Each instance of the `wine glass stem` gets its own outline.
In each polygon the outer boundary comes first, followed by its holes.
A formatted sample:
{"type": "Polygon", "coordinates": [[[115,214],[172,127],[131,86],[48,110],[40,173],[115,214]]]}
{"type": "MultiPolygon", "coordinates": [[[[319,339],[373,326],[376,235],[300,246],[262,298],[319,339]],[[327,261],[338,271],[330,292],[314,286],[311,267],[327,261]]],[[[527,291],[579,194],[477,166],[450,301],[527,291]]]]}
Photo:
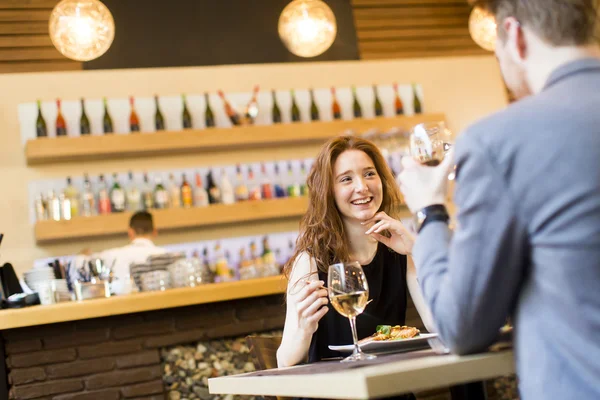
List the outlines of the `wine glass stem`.
{"type": "Polygon", "coordinates": [[[356,328],[356,317],[349,317],[353,339],[354,347],[354,352],[352,353],[356,354],[361,353],[361,350],[359,346],[358,347],[358,342],[356,328]]]}

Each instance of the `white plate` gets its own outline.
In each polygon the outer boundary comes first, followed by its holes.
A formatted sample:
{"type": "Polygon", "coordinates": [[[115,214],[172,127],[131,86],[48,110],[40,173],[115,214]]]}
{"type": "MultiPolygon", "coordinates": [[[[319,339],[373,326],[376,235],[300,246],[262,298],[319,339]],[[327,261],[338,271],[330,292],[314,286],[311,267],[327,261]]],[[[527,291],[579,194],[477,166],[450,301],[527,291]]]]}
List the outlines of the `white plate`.
{"type": "MultiPolygon", "coordinates": [[[[422,345],[427,342],[427,340],[438,336],[438,333],[421,333],[420,335],[409,339],[405,339],[385,341],[371,341],[363,344],[359,344],[360,349],[367,352],[378,352],[395,351],[405,349],[409,349],[414,346],[418,345],[422,345]]],[[[351,345],[328,345],[330,350],[342,352],[352,352],[355,346],[351,345]]]]}

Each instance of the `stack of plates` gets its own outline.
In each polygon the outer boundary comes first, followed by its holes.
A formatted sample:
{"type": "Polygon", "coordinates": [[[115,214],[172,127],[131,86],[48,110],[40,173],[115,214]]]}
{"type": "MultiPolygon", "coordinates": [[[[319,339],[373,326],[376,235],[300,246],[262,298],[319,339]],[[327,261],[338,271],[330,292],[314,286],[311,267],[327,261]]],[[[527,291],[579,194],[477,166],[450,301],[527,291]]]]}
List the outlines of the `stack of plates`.
{"type": "Polygon", "coordinates": [[[35,292],[39,292],[39,287],[42,285],[51,285],[51,286],[55,292],[64,293],[69,293],[66,279],[54,279],[54,270],[50,267],[38,267],[24,273],[24,280],[28,287],[35,292]]]}

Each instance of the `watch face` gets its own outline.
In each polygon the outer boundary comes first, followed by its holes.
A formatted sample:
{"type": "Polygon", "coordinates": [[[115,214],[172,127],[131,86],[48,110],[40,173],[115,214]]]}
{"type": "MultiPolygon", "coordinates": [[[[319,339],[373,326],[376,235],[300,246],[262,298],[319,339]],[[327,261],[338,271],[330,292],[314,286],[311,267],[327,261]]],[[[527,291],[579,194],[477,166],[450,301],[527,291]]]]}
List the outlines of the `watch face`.
{"type": "Polygon", "coordinates": [[[415,229],[418,233],[425,219],[426,215],[422,210],[418,210],[414,217],[415,225],[415,229]]]}

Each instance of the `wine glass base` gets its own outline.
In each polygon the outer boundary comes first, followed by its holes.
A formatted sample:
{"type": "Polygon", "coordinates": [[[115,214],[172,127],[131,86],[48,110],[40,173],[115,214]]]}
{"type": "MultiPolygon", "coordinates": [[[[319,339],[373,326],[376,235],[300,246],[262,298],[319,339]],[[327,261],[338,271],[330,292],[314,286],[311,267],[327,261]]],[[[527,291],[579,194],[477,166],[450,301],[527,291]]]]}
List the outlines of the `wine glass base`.
{"type": "Polygon", "coordinates": [[[352,362],[356,361],[369,360],[377,358],[377,356],[370,354],[369,354],[362,352],[358,352],[360,353],[355,353],[344,359],[340,361],[343,362],[352,362]]]}

